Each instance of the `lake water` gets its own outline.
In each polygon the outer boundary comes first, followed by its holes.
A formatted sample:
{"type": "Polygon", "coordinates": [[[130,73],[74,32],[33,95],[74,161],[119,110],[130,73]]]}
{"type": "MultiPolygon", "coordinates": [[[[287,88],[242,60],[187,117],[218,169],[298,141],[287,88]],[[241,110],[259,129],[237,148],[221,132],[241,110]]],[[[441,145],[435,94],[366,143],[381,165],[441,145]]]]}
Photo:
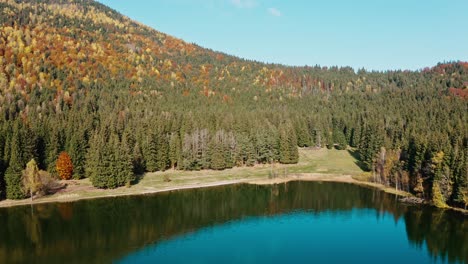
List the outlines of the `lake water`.
{"type": "Polygon", "coordinates": [[[100,199],[67,203],[48,204],[0,209],[0,263],[335,263],[468,263],[468,218],[460,213],[423,206],[409,206],[399,203],[397,197],[377,190],[341,183],[292,182],[271,186],[237,185],[162,193],[153,195],[100,199]]]}

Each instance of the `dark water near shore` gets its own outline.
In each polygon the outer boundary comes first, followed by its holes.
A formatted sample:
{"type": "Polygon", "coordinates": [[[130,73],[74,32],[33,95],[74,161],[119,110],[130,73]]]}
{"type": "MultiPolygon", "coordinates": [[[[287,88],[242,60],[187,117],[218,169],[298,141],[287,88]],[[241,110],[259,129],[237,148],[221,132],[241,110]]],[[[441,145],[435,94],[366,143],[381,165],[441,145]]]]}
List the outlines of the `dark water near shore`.
{"type": "Polygon", "coordinates": [[[423,206],[409,206],[399,203],[396,196],[376,190],[343,183],[292,182],[271,186],[238,185],[170,192],[151,195],[90,200],[68,203],[35,205],[32,211],[30,206],[0,209],[0,263],[237,263],[462,263],[468,263],[468,218],[460,213],[423,206]]]}

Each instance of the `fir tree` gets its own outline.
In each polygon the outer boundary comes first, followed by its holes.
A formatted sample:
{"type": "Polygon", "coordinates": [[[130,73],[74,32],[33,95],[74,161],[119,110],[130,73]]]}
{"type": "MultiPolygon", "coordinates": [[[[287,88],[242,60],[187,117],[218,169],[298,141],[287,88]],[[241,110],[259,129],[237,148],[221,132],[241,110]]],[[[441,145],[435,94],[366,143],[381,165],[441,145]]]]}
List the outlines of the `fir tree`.
{"type": "Polygon", "coordinates": [[[86,133],[83,131],[79,131],[74,133],[70,140],[69,146],[68,148],[68,152],[72,160],[74,168],[73,169],[73,179],[80,179],[85,177],[85,170],[86,154],[87,146],[86,133]]]}
{"type": "Polygon", "coordinates": [[[5,196],[5,186],[4,173],[6,168],[5,167],[5,163],[3,157],[4,157],[5,139],[4,135],[4,131],[1,130],[3,128],[0,128],[0,196],[0,200],[4,198],[5,196]]]}
{"type": "Polygon", "coordinates": [[[133,160],[133,154],[130,147],[129,139],[129,135],[125,132],[120,143],[118,151],[119,151],[119,159],[116,165],[119,166],[117,170],[120,176],[119,177],[118,184],[120,187],[122,183],[129,185],[136,179],[134,171],[133,160]]]}
{"type": "Polygon", "coordinates": [[[297,163],[299,157],[297,145],[297,138],[294,129],[290,123],[284,122],[280,127],[279,131],[280,137],[279,141],[280,149],[280,162],[284,164],[290,164],[297,163]]]}
{"type": "Polygon", "coordinates": [[[147,141],[145,157],[146,163],[146,168],[149,172],[153,172],[157,171],[158,167],[158,151],[157,147],[158,147],[157,143],[157,139],[155,135],[153,134],[148,136],[147,141]]]}
{"type": "Polygon", "coordinates": [[[37,151],[37,137],[35,132],[29,127],[22,127],[24,128],[20,128],[21,132],[21,137],[22,155],[22,159],[21,164],[25,164],[32,159],[37,160],[38,156],[37,151]]]}
{"type": "Polygon", "coordinates": [[[342,150],[346,149],[347,145],[346,137],[345,137],[344,133],[340,130],[336,128],[335,129],[333,132],[334,143],[338,144],[336,146],[337,149],[342,150]]]}
{"type": "Polygon", "coordinates": [[[23,168],[21,150],[21,145],[19,131],[18,132],[19,127],[17,123],[14,128],[10,149],[11,148],[10,154],[9,165],[5,173],[6,193],[6,197],[9,199],[21,199],[25,198],[25,194],[23,190],[22,177],[22,172],[23,168]]]}
{"type": "Polygon", "coordinates": [[[226,162],[224,154],[225,149],[222,142],[218,139],[215,137],[213,137],[210,146],[211,161],[210,165],[212,169],[217,170],[222,170],[226,168],[226,162]]]}
{"type": "Polygon", "coordinates": [[[134,174],[138,174],[137,175],[144,173],[145,169],[145,166],[143,157],[141,149],[138,143],[136,143],[133,149],[132,156],[132,162],[134,170],[134,174]]]}
{"type": "Polygon", "coordinates": [[[48,139],[46,143],[46,161],[47,171],[53,175],[53,176],[57,176],[56,167],[56,162],[59,154],[62,150],[62,138],[58,129],[54,127],[50,131],[48,139]]]}
{"type": "Polygon", "coordinates": [[[178,133],[172,133],[170,137],[169,146],[169,155],[170,165],[172,169],[178,168],[178,164],[181,158],[181,142],[178,133]]]}
{"type": "Polygon", "coordinates": [[[157,145],[156,162],[156,166],[157,170],[161,171],[165,171],[169,166],[170,165],[169,152],[169,144],[167,135],[160,133],[162,134],[157,134],[156,139],[157,145]]]}

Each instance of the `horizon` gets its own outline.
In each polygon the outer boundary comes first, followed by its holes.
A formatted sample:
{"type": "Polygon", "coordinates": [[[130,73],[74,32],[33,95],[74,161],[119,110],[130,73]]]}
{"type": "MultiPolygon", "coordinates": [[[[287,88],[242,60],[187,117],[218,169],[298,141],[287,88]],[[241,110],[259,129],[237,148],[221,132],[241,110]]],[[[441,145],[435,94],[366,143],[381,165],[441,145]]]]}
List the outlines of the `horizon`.
{"type": "Polygon", "coordinates": [[[366,0],[351,3],[341,0],[328,1],[324,3],[305,2],[283,3],[278,0],[263,1],[259,0],[159,0],[149,3],[143,0],[127,1],[98,0],[98,2],[108,6],[133,20],[140,22],[156,30],[205,48],[235,56],[244,59],[270,64],[278,64],[289,66],[351,67],[356,71],[363,68],[369,71],[392,71],[405,70],[418,71],[444,62],[468,61],[468,36],[463,15],[468,9],[468,1],[454,0],[450,4],[436,1],[415,1],[409,2],[401,0],[390,3],[366,0]]]}

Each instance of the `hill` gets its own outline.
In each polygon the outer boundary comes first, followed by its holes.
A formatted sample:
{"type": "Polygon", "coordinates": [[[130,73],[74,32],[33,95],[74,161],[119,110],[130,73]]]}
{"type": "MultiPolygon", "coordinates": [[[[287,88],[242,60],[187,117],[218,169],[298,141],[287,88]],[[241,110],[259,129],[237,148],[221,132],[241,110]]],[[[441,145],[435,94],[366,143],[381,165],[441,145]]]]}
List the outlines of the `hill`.
{"type": "Polygon", "coordinates": [[[9,1],[1,0],[0,6],[0,195],[18,199],[26,196],[21,174],[30,159],[35,158],[39,168],[58,176],[56,160],[63,150],[71,157],[74,178],[89,177],[95,187],[113,188],[134,182],[135,175],[148,171],[163,171],[171,167],[182,170],[221,169],[272,162],[297,163],[299,147],[315,146],[344,149],[348,146],[354,147],[364,169],[375,172],[374,180],[443,203],[463,205],[467,198],[467,151],[468,147],[466,85],[468,81],[468,63],[460,62],[443,63],[420,71],[369,72],[362,68],[356,72],[351,67],[290,67],[249,61],[206,49],[159,32],[132,20],[103,5],[89,0],[9,1]]]}

